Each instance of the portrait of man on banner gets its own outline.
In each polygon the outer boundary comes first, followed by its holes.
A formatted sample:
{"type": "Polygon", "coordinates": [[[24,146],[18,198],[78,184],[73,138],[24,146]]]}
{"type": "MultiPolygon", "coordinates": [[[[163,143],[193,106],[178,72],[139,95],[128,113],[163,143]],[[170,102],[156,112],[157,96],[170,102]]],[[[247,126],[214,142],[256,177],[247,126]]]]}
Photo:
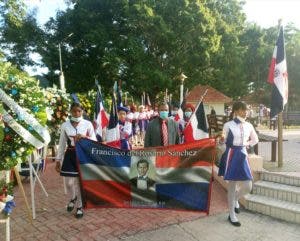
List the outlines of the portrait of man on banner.
{"type": "Polygon", "coordinates": [[[155,170],[152,161],[147,158],[141,158],[136,161],[132,162],[132,165],[130,171],[130,182],[132,186],[140,190],[146,190],[153,189],[154,191],[155,181],[154,179],[155,175],[155,170]]]}

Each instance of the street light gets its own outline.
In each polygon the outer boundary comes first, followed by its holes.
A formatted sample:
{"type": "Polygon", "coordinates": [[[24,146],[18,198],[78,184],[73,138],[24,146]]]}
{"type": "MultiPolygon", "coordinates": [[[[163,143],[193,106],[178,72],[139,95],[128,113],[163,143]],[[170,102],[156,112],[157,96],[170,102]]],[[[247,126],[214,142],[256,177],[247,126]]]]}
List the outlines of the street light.
{"type": "Polygon", "coordinates": [[[183,101],[183,88],[184,80],[189,77],[187,77],[187,76],[182,73],[181,73],[179,77],[180,81],[181,81],[180,88],[180,107],[183,101]]]}
{"type": "Polygon", "coordinates": [[[60,85],[60,89],[63,91],[65,91],[65,80],[62,67],[62,62],[61,47],[61,43],[66,40],[74,34],[72,33],[69,34],[69,35],[64,38],[64,39],[60,41],[62,42],[59,42],[58,46],[59,52],[59,56],[60,72],[59,79],[60,85]]]}

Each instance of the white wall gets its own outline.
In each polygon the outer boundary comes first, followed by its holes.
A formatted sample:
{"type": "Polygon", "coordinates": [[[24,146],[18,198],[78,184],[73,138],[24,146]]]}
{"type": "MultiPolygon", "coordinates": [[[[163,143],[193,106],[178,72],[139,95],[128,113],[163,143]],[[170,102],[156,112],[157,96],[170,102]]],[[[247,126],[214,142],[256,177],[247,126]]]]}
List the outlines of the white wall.
{"type": "Polygon", "coordinates": [[[217,115],[224,115],[224,103],[214,103],[208,104],[210,103],[205,103],[204,106],[205,114],[210,114],[211,110],[211,108],[209,107],[213,106],[215,110],[217,115]]]}

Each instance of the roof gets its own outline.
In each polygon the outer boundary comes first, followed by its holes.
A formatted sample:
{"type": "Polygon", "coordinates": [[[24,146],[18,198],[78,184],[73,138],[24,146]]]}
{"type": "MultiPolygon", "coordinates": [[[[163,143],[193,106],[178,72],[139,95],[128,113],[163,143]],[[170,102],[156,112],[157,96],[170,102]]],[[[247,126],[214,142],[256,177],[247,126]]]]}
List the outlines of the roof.
{"type": "Polygon", "coordinates": [[[219,91],[210,86],[206,85],[197,85],[188,93],[187,98],[187,102],[196,102],[196,104],[200,100],[202,95],[204,94],[206,90],[208,90],[206,95],[203,100],[203,103],[225,103],[232,102],[232,98],[229,97],[225,95],[219,91]]]}

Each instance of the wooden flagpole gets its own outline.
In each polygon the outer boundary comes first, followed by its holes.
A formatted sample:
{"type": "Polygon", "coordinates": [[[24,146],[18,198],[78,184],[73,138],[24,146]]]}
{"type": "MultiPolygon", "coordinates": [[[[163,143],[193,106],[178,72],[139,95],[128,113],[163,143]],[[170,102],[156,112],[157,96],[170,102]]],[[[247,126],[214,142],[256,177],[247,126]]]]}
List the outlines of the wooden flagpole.
{"type": "Polygon", "coordinates": [[[283,122],[282,113],[281,111],[278,115],[278,167],[282,167],[283,165],[283,122]]]}

